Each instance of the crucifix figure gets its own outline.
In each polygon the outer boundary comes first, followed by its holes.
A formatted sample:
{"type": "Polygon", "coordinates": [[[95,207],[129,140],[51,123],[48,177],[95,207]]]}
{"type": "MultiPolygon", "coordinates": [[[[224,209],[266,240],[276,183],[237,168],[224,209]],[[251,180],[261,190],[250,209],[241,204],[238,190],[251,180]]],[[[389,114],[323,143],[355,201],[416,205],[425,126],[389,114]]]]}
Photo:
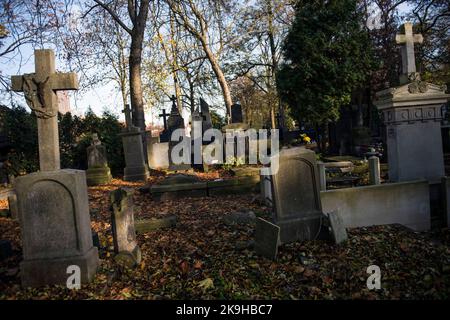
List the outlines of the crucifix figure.
{"type": "Polygon", "coordinates": [[[125,121],[127,130],[128,129],[130,129],[132,125],[132,122],[131,109],[129,104],[126,104],[124,110],[122,111],[125,115],[125,121]]]}
{"type": "Polygon", "coordinates": [[[414,49],[414,43],[423,43],[423,38],[421,34],[413,34],[413,27],[412,23],[408,22],[404,24],[405,34],[396,34],[396,43],[402,45],[401,49],[402,65],[402,73],[400,79],[401,84],[407,83],[409,78],[411,75],[416,79],[416,69],[414,49]]]}
{"type": "Polygon", "coordinates": [[[61,90],[78,90],[78,81],[76,73],[56,73],[55,66],[55,58],[53,50],[46,49],[44,50],[35,50],[35,73],[11,77],[11,86],[13,91],[20,92],[24,92],[25,99],[28,105],[36,115],[37,119],[39,150],[40,171],[51,171],[60,169],[60,159],[57,114],[58,114],[58,101],[56,91],[61,90]]]}
{"type": "Polygon", "coordinates": [[[164,108],[161,115],[160,113],[159,116],[160,117],[164,118],[163,119],[164,126],[164,130],[167,130],[167,116],[168,118],[170,114],[165,112],[167,111],[164,108]]]}
{"type": "Polygon", "coordinates": [[[172,113],[176,110],[178,113],[178,109],[176,103],[177,100],[175,96],[173,94],[170,99],[172,102],[172,106],[171,113],[172,113]]]}

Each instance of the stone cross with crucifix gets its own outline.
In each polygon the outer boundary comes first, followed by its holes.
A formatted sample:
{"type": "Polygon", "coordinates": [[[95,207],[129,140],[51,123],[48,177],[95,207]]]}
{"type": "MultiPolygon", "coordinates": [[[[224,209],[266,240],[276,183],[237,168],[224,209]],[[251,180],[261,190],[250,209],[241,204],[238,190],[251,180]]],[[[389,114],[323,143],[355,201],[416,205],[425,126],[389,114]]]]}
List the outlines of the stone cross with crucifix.
{"type": "Polygon", "coordinates": [[[53,50],[48,49],[42,50],[35,50],[35,73],[18,76],[12,76],[11,81],[12,90],[18,92],[24,92],[25,99],[28,105],[37,116],[39,151],[40,171],[51,171],[60,169],[60,159],[57,114],[58,116],[58,101],[56,91],[61,90],[78,90],[78,81],[76,73],[57,73],[55,67],[55,58],[53,50]]]}
{"type": "Polygon", "coordinates": [[[408,83],[411,77],[413,77],[413,80],[420,80],[417,79],[414,48],[414,43],[423,43],[423,38],[421,34],[413,34],[413,27],[412,23],[408,22],[404,24],[404,28],[405,34],[396,34],[396,43],[402,45],[401,49],[402,65],[402,73],[400,77],[400,83],[403,84],[408,83]]]}

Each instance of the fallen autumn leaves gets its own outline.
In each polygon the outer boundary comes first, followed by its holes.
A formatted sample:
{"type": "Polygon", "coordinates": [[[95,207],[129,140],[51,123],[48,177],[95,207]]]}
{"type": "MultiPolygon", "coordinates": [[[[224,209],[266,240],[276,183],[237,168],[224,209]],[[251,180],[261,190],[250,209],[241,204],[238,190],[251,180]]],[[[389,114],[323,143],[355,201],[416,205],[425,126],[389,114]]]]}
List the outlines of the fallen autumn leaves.
{"type": "Polygon", "coordinates": [[[256,201],[254,195],[189,198],[173,201],[155,202],[146,194],[135,193],[135,219],[159,217],[175,213],[179,221],[175,228],[150,232],[137,236],[142,252],[143,262],[135,269],[126,269],[114,263],[113,256],[108,193],[119,186],[138,188],[143,184],[114,180],[111,185],[89,188],[92,228],[99,233],[101,265],[94,281],[78,290],[71,290],[58,286],[35,289],[21,289],[18,265],[21,258],[20,229],[16,222],[8,218],[0,218],[0,238],[12,240],[15,255],[0,264],[0,299],[244,299],[414,299],[448,299],[450,295],[450,233],[448,229],[435,233],[415,233],[401,226],[382,226],[349,230],[349,241],[339,247],[324,241],[299,242],[282,246],[276,262],[256,256],[252,250],[253,230],[251,225],[230,226],[222,222],[222,217],[228,213],[253,211],[258,215],[266,215],[271,211],[256,201]],[[371,291],[366,288],[367,266],[377,264],[381,269],[381,290],[371,291]]]}

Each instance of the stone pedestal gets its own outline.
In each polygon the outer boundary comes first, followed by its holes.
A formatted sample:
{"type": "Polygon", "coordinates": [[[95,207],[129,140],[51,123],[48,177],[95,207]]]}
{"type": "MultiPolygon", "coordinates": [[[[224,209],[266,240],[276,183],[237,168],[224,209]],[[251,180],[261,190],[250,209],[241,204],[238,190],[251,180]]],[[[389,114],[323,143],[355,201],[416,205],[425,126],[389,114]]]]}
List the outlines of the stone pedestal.
{"type": "Polygon", "coordinates": [[[110,169],[107,165],[102,167],[98,167],[88,168],[86,171],[87,186],[92,186],[110,183],[112,179],[112,177],[110,169]]]}
{"type": "Polygon", "coordinates": [[[67,268],[72,265],[79,266],[81,273],[81,282],[85,283],[91,281],[99,264],[97,248],[93,246],[91,232],[88,198],[85,171],[67,169],[63,170],[33,173],[16,179],[15,184],[21,228],[24,259],[20,265],[20,270],[22,285],[35,287],[56,284],[65,285],[70,274],[67,273],[67,268]]]}
{"type": "Polygon", "coordinates": [[[134,181],[147,180],[149,176],[149,171],[145,161],[141,132],[139,128],[131,127],[127,131],[120,134],[123,144],[126,166],[124,170],[124,181],[134,181]]]}
{"type": "Polygon", "coordinates": [[[408,181],[420,179],[426,179],[430,181],[438,181],[445,175],[441,131],[441,122],[443,115],[442,107],[446,104],[449,99],[450,95],[445,94],[446,86],[439,86],[423,82],[418,80],[395,88],[391,88],[377,93],[376,105],[382,113],[387,132],[387,151],[389,167],[389,179],[394,182],[401,181],[408,181]]]}

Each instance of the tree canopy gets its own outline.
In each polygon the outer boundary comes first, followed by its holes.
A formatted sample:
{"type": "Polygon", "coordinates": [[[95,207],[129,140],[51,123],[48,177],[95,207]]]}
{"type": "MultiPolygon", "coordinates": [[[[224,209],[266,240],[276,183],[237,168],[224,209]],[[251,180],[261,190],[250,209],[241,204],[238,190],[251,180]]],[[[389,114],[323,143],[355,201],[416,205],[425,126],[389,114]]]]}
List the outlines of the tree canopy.
{"type": "Polygon", "coordinates": [[[296,118],[321,124],[337,119],[340,107],[349,103],[353,89],[364,86],[366,80],[374,66],[373,52],[369,38],[363,27],[362,15],[358,8],[355,0],[346,0],[334,1],[317,0],[313,1],[299,1],[296,6],[295,19],[283,46],[284,62],[280,67],[277,85],[281,97],[291,108],[293,114],[296,118]]]}

